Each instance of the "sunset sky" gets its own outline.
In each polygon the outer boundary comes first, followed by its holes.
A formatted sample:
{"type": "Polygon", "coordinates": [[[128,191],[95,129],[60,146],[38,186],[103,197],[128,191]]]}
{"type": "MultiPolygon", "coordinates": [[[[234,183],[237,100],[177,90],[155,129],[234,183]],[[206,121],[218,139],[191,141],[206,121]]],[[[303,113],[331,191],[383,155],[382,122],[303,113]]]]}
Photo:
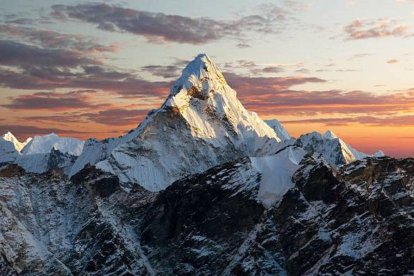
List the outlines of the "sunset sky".
{"type": "Polygon", "coordinates": [[[330,129],[354,147],[369,154],[380,148],[388,155],[399,157],[414,156],[414,0],[292,0],[270,1],[248,0],[133,0],[93,2],[75,1],[15,0],[1,2],[0,15],[0,132],[11,131],[21,140],[34,135],[54,132],[60,135],[86,139],[90,137],[102,138],[118,136],[137,126],[142,121],[149,110],[159,107],[168,94],[170,85],[179,75],[186,63],[200,53],[206,53],[217,63],[245,106],[265,119],[276,118],[283,122],[288,131],[294,136],[315,130],[322,132],[330,129]]]}

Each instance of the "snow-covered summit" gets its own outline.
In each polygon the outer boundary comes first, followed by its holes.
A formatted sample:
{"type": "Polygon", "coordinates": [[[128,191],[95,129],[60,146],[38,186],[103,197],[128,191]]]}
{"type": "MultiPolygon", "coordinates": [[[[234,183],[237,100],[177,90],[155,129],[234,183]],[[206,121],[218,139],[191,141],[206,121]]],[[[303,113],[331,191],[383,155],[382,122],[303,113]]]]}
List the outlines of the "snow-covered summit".
{"type": "Polygon", "coordinates": [[[21,142],[9,131],[7,132],[0,137],[3,139],[3,140],[11,142],[14,146],[17,151],[20,152],[25,147],[28,142],[30,142],[31,138],[28,138],[25,142],[21,142]]]}
{"type": "Polygon", "coordinates": [[[265,121],[275,132],[279,138],[283,141],[284,141],[288,140],[292,138],[290,135],[281,123],[277,119],[274,119],[270,120],[265,120],[265,121]]]}
{"type": "Polygon", "coordinates": [[[39,173],[43,173],[49,170],[59,168],[64,169],[68,174],[76,158],[82,153],[84,142],[78,139],[72,138],[60,137],[54,133],[42,136],[36,136],[32,139],[26,145],[16,159],[16,163],[28,172],[39,173]]]}
{"type": "Polygon", "coordinates": [[[231,128],[237,136],[238,141],[234,141],[242,147],[252,155],[264,155],[260,152],[269,148],[262,149],[262,138],[266,137],[278,142],[282,141],[274,132],[256,113],[247,111],[238,99],[236,93],[227,83],[223,75],[217,65],[205,54],[200,54],[185,67],[181,76],[175,83],[171,89],[170,94],[161,109],[171,109],[175,112],[178,112],[187,122],[190,125],[193,137],[207,138],[218,141],[227,137],[231,128]],[[217,121],[221,127],[217,128],[217,121]],[[221,128],[225,124],[225,129],[221,128]]]}
{"type": "Polygon", "coordinates": [[[67,153],[74,156],[78,156],[82,153],[83,145],[84,147],[84,142],[78,139],[73,138],[59,137],[56,133],[52,133],[47,135],[41,136],[36,136],[23,148],[22,153],[23,155],[40,154],[50,153],[54,149],[59,151],[62,153],[67,153]]]}
{"type": "MultiPolygon", "coordinates": [[[[116,144],[109,156],[97,154],[99,148],[113,148],[103,143],[93,143],[92,147],[88,147],[79,158],[83,164],[96,162],[102,160],[96,166],[101,169],[119,176],[122,183],[137,183],[149,190],[156,191],[163,189],[174,181],[184,176],[203,171],[214,166],[245,156],[261,156],[273,153],[281,140],[272,128],[267,125],[256,113],[247,111],[237,98],[236,92],[228,85],[219,69],[208,56],[203,54],[198,56],[185,67],[181,76],[172,87],[169,95],[161,108],[150,113],[141,125],[119,143],[112,141],[111,145],[116,144]]],[[[77,161],[76,170],[82,169],[77,161]]],[[[71,174],[77,172],[73,169],[71,174]]]]}
{"type": "Polygon", "coordinates": [[[353,148],[353,147],[346,143],[331,131],[328,131],[323,135],[317,132],[313,132],[303,135],[299,137],[296,143],[301,146],[306,150],[311,153],[317,153],[322,155],[325,160],[329,163],[334,166],[340,166],[351,163],[351,162],[373,156],[374,157],[380,157],[384,156],[384,152],[379,151],[373,155],[369,155],[365,153],[359,151],[353,148]]]}
{"type": "Polygon", "coordinates": [[[385,155],[385,153],[381,150],[376,151],[373,155],[373,157],[384,157],[385,155]]]}
{"type": "Polygon", "coordinates": [[[1,136],[0,137],[0,164],[3,164],[14,163],[19,156],[20,152],[25,145],[30,141],[30,137],[26,142],[21,142],[9,131],[1,136]]]}
{"type": "Polygon", "coordinates": [[[170,91],[170,95],[164,105],[180,107],[181,102],[176,99],[183,98],[187,98],[182,91],[188,92],[186,96],[208,97],[210,91],[203,89],[203,84],[206,85],[208,84],[210,88],[215,88],[215,91],[228,92],[223,87],[228,85],[223,75],[219,69],[206,54],[200,54],[183,69],[181,77],[175,82],[170,91]],[[210,81],[207,83],[202,83],[206,80],[210,81]],[[180,97],[175,97],[180,93],[181,93],[180,97]]]}
{"type": "Polygon", "coordinates": [[[338,137],[333,131],[329,130],[325,132],[323,136],[324,139],[328,139],[330,140],[335,139],[339,138],[338,137]]]}

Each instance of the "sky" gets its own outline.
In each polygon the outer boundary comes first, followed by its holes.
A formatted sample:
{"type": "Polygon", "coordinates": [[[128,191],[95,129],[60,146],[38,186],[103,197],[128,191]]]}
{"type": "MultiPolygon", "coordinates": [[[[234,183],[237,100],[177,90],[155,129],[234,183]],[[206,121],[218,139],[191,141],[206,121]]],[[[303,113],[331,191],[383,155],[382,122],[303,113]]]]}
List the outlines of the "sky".
{"type": "Polygon", "coordinates": [[[276,1],[242,0],[141,0],[88,2],[82,1],[15,1],[2,1],[0,8],[0,132],[11,131],[21,140],[33,136],[54,132],[60,135],[86,139],[92,137],[100,139],[119,136],[136,127],[145,117],[149,110],[158,108],[169,93],[169,88],[186,64],[200,53],[206,53],[218,65],[246,108],[257,113],[264,119],[279,119],[292,136],[297,137],[306,132],[332,130],[345,141],[361,151],[372,153],[379,149],[394,157],[414,156],[414,9],[414,0],[280,0],[276,1]]]}

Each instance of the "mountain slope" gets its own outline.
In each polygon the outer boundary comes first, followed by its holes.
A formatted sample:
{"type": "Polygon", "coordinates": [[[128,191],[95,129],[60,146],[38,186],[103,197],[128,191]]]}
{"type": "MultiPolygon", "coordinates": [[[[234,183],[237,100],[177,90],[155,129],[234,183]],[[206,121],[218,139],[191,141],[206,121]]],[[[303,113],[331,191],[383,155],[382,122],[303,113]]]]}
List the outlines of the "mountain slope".
{"type": "MultiPolygon", "coordinates": [[[[260,199],[260,189],[265,172],[255,159],[247,157],[212,168],[207,171],[177,181],[159,193],[151,193],[137,186],[128,192],[122,189],[117,178],[91,167],[86,168],[70,180],[55,171],[40,175],[27,173],[13,165],[0,169],[0,264],[0,270],[35,275],[78,274],[181,275],[185,274],[198,275],[304,275],[382,274],[401,275],[411,274],[414,268],[412,251],[414,238],[413,207],[414,159],[371,158],[334,169],[325,162],[309,156],[302,157],[289,189],[282,191],[277,204],[265,207],[260,199]]],[[[281,155],[297,162],[295,151],[286,150],[281,155]]],[[[277,180],[272,184],[276,187],[281,183],[277,180]]]]}
{"type": "Polygon", "coordinates": [[[222,74],[214,63],[205,55],[199,55],[184,69],[182,75],[173,86],[168,97],[161,108],[150,113],[141,125],[131,133],[119,139],[100,142],[91,141],[92,145],[85,150],[72,170],[72,175],[88,163],[93,164],[102,161],[96,164],[98,168],[118,176],[122,183],[136,183],[151,191],[160,191],[176,180],[190,174],[201,172],[216,165],[221,164],[245,156],[261,156],[275,151],[280,140],[272,129],[259,118],[257,114],[247,111],[237,99],[236,92],[229,87],[222,74]]]}
{"type": "Polygon", "coordinates": [[[119,138],[110,138],[100,141],[96,139],[88,139],[85,143],[81,154],[71,169],[69,175],[70,177],[74,175],[80,171],[89,164],[90,165],[94,165],[103,160],[107,159],[115,148],[120,145],[132,140],[138,135],[143,127],[143,123],[139,127],[131,131],[127,134],[119,138]]]}
{"type": "Polygon", "coordinates": [[[138,249],[139,243],[137,235],[132,229],[136,228],[142,213],[141,209],[154,197],[148,192],[136,190],[132,193],[127,194],[120,188],[118,180],[114,177],[95,170],[85,170],[71,182],[63,175],[55,171],[44,174],[34,174],[26,173],[13,164],[0,170],[0,238],[0,271],[8,267],[10,271],[15,271],[22,275],[102,275],[145,272],[144,254],[138,249]]]}
{"type": "Polygon", "coordinates": [[[18,152],[15,147],[13,143],[0,137],[0,164],[4,164],[11,163],[15,162],[15,161],[18,156],[18,152]]]}
{"type": "Polygon", "coordinates": [[[300,170],[292,177],[295,184],[283,197],[280,203],[269,209],[262,209],[249,199],[259,194],[256,186],[250,182],[252,178],[240,177],[241,173],[250,167],[249,163],[241,162],[210,170],[204,174],[188,178],[175,183],[160,194],[143,223],[143,244],[151,254],[152,265],[165,273],[188,274],[237,275],[346,275],[362,274],[376,275],[385,273],[395,275],[411,274],[414,268],[412,251],[414,227],[413,218],[414,212],[412,195],[414,179],[413,160],[373,159],[358,161],[336,172],[325,162],[308,157],[302,161],[300,170]],[[250,183],[251,189],[238,189],[240,182],[250,183]],[[227,192],[231,188],[245,193],[227,192]]]}

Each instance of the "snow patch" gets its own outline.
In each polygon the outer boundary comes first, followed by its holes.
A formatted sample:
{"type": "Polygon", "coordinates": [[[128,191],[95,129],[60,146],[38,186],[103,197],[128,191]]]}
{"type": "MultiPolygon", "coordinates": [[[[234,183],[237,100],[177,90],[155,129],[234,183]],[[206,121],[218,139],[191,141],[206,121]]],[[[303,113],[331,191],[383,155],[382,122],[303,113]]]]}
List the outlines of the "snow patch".
{"type": "Polygon", "coordinates": [[[253,167],[261,173],[261,182],[258,197],[266,207],[270,207],[283,197],[286,192],[293,187],[292,177],[299,167],[299,163],[307,153],[302,149],[297,147],[289,147],[275,155],[260,157],[250,157],[253,167]]]}

